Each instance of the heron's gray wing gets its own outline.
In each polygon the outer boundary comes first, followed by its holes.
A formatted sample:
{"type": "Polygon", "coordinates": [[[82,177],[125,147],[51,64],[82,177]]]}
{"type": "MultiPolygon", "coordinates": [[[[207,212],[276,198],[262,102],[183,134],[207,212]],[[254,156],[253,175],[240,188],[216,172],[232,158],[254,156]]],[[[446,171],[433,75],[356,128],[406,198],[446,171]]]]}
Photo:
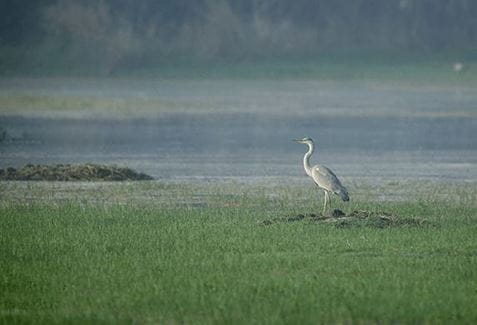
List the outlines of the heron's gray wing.
{"type": "Polygon", "coordinates": [[[341,191],[346,190],[337,177],[330,169],[325,166],[321,165],[315,165],[312,169],[312,177],[314,181],[318,186],[327,190],[334,193],[337,193],[341,191]]]}

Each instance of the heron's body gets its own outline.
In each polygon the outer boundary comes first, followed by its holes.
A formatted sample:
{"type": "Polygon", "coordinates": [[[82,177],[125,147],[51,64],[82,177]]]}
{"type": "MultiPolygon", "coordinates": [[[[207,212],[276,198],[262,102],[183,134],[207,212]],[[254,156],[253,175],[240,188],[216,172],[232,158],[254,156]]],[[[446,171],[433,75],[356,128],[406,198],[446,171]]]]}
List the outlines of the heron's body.
{"type": "Polygon", "coordinates": [[[314,151],[314,144],[312,138],[305,138],[294,141],[308,145],[308,150],[305,154],[303,159],[303,163],[306,174],[311,177],[316,185],[325,191],[325,199],[323,213],[324,213],[326,209],[327,201],[330,201],[329,193],[333,193],[340,196],[343,201],[349,201],[349,198],[347,190],[341,183],[338,178],[328,167],[318,164],[312,167],[310,163],[310,158],[314,151]]]}

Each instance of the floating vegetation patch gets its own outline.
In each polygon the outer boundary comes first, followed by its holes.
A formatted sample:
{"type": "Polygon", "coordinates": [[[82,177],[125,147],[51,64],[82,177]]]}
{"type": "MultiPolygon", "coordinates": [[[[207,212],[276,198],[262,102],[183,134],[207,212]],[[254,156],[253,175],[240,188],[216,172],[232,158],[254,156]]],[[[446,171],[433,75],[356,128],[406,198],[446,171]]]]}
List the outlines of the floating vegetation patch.
{"type": "Polygon", "coordinates": [[[311,224],[314,223],[331,224],[338,228],[351,227],[366,227],[381,228],[401,226],[432,226],[434,224],[424,219],[417,218],[403,217],[385,212],[380,212],[361,210],[355,210],[348,214],[338,209],[334,209],[328,215],[319,215],[311,213],[294,215],[265,220],[259,223],[261,225],[271,225],[277,223],[301,222],[305,221],[311,224]]]}
{"type": "Polygon", "coordinates": [[[139,173],[129,168],[96,164],[90,164],[72,165],[68,164],[46,165],[38,165],[28,164],[23,167],[18,169],[10,167],[4,169],[0,169],[0,180],[38,181],[126,181],[151,180],[154,178],[144,173],[139,173]]]}

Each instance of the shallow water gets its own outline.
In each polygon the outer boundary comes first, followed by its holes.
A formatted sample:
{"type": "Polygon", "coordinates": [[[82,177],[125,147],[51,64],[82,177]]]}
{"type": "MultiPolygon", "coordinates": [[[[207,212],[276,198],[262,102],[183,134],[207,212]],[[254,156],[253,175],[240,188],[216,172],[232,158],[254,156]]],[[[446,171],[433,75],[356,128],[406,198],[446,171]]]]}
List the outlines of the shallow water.
{"type": "Polygon", "coordinates": [[[67,80],[59,85],[58,79],[42,83],[34,80],[3,80],[1,94],[32,94],[116,97],[154,97],[177,104],[175,109],[155,112],[141,110],[129,117],[119,116],[99,117],[86,113],[79,116],[65,110],[56,116],[44,108],[31,116],[24,113],[13,114],[5,108],[0,109],[0,125],[17,140],[0,143],[0,167],[19,166],[28,163],[111,163],[128,166],[160,179],[179,180],[203,180],[223,178],[257,179],[276,178],[286,182],[304,177],[301,159],[307,147],[291,142],[292,138],[307,136],[315,138],[318,147],[313,161],[330,167],[343,179],[359,178],[378,181],[384,179],[477,180],[477,118],[475,114],[477,95],[467,89],[425,86],[412,88],[401,85],[385,84],[336,83],[311,81],[158,81],[148,83],[143,80],[127,81],[67,80]]]}

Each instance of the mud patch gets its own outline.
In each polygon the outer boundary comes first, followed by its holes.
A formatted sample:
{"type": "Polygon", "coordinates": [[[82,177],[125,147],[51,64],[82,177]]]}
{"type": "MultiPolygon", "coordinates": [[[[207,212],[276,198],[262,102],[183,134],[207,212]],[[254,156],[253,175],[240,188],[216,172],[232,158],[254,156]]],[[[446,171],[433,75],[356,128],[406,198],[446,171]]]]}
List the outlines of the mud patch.
{"type": "Polygon", "coordinates": [[[4,169],[0,169],[0,180],[35,181],[126,181],[151,180],[154,178],[146,174],[137,172],[129,168],[123,167],[94,164],[90,164],[72,165],[68,164],[46,165],[38,165],[28,164],[23,167],[18,169],[10,167],[4,169]]]}
{"type": "Polygon", "coordinates": [[[304,221],[310,224],[320,223],[325,224],[330,224],[338,228],[351,227],[370,227],[375,228],[398,227],[411,226],[415,227],[434,226],[434,224],[424,219],[416,218],[404,217],[385,212],[380,212],[361,210],[355,210],[348,214],[344,213],[342,210],[334,209],[325,215],[313,214],[314,213],[305,214],[301,214],[270,219],[259,222],[259,225],[266,226],[278,223],[286,223],[304,221]]]}

